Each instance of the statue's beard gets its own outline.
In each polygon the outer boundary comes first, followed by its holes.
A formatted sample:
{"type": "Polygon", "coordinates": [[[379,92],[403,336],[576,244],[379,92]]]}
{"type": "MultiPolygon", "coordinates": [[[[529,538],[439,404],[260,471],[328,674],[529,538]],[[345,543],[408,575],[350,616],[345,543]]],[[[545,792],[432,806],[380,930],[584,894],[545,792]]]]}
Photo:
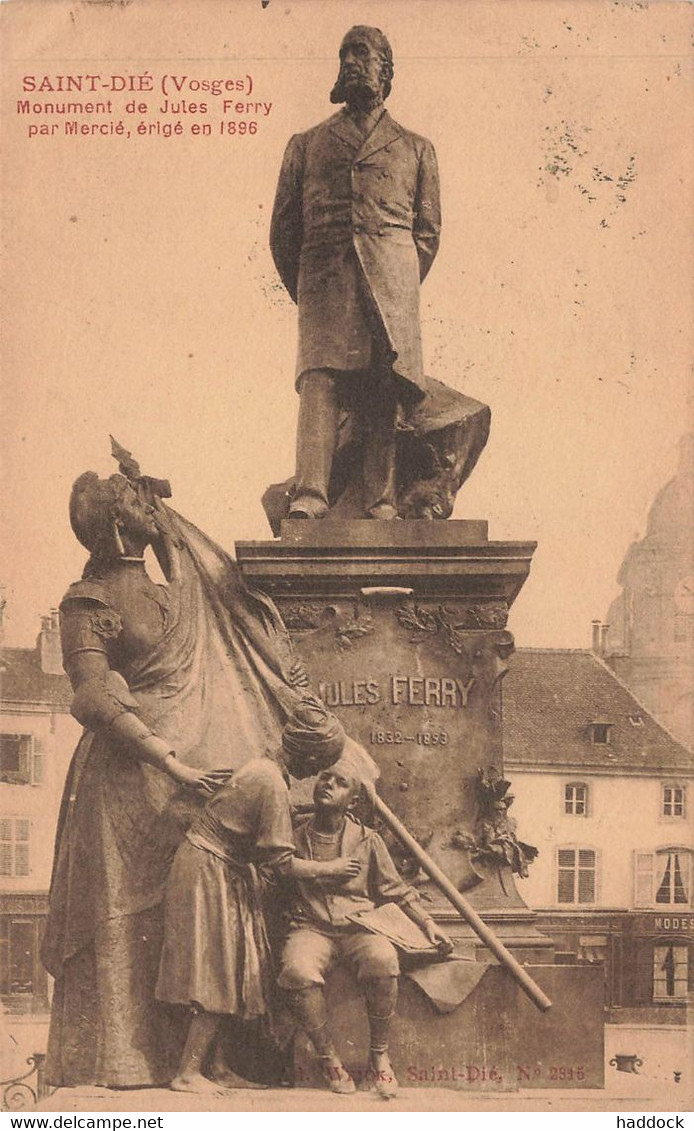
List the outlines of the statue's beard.
{"type": "Polygon", "coordinates": [[[330,94],[330,101],[334,104],[346,103],[350,106],[366,111],[373,109],[383,102],[383,93],[380,83],[377,87],[364,78],[351,82],[346,82],[344,73],[341,69],[337,80],[330,94]]]}

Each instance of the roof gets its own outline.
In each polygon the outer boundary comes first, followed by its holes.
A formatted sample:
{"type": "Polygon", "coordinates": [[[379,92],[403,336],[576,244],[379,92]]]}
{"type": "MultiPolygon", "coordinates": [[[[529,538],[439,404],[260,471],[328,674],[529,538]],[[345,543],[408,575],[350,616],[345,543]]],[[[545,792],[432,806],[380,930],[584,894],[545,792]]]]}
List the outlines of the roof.
{"type": "Polygon", "coordinates": [[[0,695],[6,707],[24,703],[39,704],[68,710],[72,699],[72,693],[69,681],[66,675],[48,674],[42,670],[39,650],[35,648],[3,648],[0,654],[0,695]]]}
{"type": "Polygon", "coordinates": [[[510,669],[502,684],[504,764],[542,768],[553,767],[589,768],[597,772],[663,773],[692,770],[692,754],[658,723],[602,660],[588,650],[540,649],[519,649],[510,660],[510,669]],[[591,723],[609,723],[609,743],[600,745],[592,742],[591,723]]]}

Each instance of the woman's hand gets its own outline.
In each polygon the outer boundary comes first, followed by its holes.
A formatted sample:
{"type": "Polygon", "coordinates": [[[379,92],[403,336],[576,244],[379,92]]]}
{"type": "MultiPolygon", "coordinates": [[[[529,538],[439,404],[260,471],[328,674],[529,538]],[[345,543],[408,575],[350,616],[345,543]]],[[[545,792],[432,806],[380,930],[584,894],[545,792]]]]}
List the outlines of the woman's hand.
{"type": "Polygon", "coordinates": [[[309,679],[305,666],[301,660],[295,659],[292,664],[287,677],[287,681],[291,687],[308,687],[309,679]]]}
{"type": "Polygon", "coordinates": [[[212,795],[226,783],[235,772],[231,769],[226,769],[214,771],[204,771],[199,768],[189,767],[173,757],[167,760],[166,769],[170,776],[179,783],[196,790],[206,795],[212,795]]]}
{"type": "Polygon", "coordinates": [[[421,927],[431,943],[437,949],[440,956],[444,957],[448,955],[453,951],[454,947],[453,943],[446,933],[439,928],[433,920],[429,920],[421,927]]]}
{"type": "Polygon", "coordinates": [[[323,877],[337,880],[345,882],[358,876],[362,869],[362,863],[358,860],[354,858],[340,858],[334,860],[325,862],[322,866],[322,871],[323,877]]]}

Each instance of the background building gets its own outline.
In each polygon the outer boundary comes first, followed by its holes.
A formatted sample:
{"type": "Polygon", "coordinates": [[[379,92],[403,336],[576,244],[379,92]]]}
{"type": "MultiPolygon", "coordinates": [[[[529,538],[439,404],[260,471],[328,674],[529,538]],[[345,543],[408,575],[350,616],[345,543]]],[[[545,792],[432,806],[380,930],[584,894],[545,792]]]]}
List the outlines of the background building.
{"type": "Polygon", "coordinates": [[[679,465],[676,475],[658,493],[649,512],[645,537],[633,542],[626,554],[618,576],[622,591],[609,608],[601,644],[607,662],[647,708],[684,744],[694,747],[694,437],[690,434],[681,439],[679,465]]]}
{"type": "Polygon", "coordinates": [[[39,960],[39,947],[46,910],[57,816],[68,764],[81,729],[68,713],[72,690],[62,670],[57,611],[44,618],[35,648],[4,648],[0,654],[2,701],[0,705],[0,999],[5,1012],[10,1040],[25,1056],[44,1047],[49,1005],[49,980],[39,960]]]}
{"type": "Polygon", "coordinates": [[[539,912],[539,927],[554,939],[558,961],[598,963],[605,966],[608,1020],[681,1024],[693,977],[694,916],[692,912],[693,848],[691,825],[692,758],[688,751],[658,724],[601,658],[586,650],[519,649],[503,684],[505,775],[511,778],[520,837],[538,846],[540,853],[519,889],[528,905],[539,912]]]}

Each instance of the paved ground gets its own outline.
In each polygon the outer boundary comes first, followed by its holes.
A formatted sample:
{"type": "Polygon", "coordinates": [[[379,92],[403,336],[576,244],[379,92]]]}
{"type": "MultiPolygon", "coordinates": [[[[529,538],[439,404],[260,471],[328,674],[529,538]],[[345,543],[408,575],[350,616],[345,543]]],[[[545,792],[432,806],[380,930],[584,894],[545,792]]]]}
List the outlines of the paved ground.
{"type": "Polygon", "coordinates": [[[305,1089],[274,1089],[240,1092],[229,1099],[199,1102],[199,1097],[182,1095],[159,1089],[125,1091],[91,1088],[61,1089],[39,1106],[41,1110],[65,1113],[75,1111],[123,1113],[137,1111],[160,1113],[182,1111],[310,1112],[359,1112],[381,1110],[394,1113],[412,1111],[447,1112],[486,1111],[490,1112],[597,1111],[687,1111],[689,1107],[683,1095],[680,1105],[675,1106],[672,1094],[665,1107],[662,1100],[641,1097],[635,1107],[632,1098],[609,1096],[604,1092],[589,1091],[535,1092],[474,1094],[434,1088],[403,1089],[396,1100],[385,1103],[369,1092],[361,1092],[351,1097],[336,1097],[326,1093],[305,1089]]]}
{"type": "MultiPolygon", "coordinates": [[[[509,1093],[486,1093],[457,1091],[441,1088],[403,1088],[398,1099],[387,1104],[366,1090],[353,1097],[334,1097],[327,1093],[305,1089],[278,1089],[240,1092],[222,1100],[201,1104],[199,1098],[178,1095],[163,1089],[117,1091],[101,1088],[62,1089],[40,1105],[43,1110],[64,1112],[79,1111],[113,1112],[222,1111],[248,1110],[257,1112],[348,1111],[352,1112],[380,1110],[393,1111],[559,1111],[688,1111],[692,1108],[693,1082],[692,1031],[681,1027],[607,1026],[605,1033],[605,1090],[538,1090],[509,1093]],[[617,1053],[637,1055],[642,1061],[637,1074],[618,1072],[609,1062],[617,1053]],[[675,1082],[675,1072],[680,1073],[680,1083],[675,1082]]],[[[26,1065],[22,1057],[17,1064],[26,1065]]]]}

